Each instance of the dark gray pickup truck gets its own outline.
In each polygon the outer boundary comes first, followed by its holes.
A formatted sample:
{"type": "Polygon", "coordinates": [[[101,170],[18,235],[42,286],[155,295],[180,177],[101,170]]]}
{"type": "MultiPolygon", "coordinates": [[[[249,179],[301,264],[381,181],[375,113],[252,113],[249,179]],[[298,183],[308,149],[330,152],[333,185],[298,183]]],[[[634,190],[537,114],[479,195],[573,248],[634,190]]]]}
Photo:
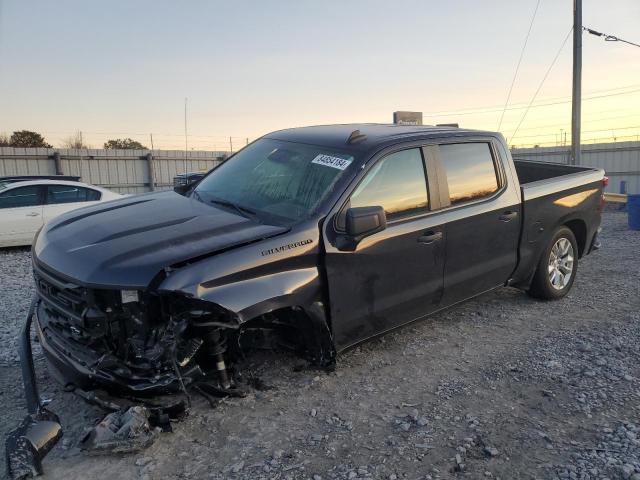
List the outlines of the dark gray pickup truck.
{"type": "MultiPolygon", "coordinates": [[[[568,293],[576,278],[578,259],[597,248],[605,179],[603,170],[530,162],[514,162],[501,134],[452,128],[376,125],[338,125],[291,129],[268,134],[243,149],[197,183],[170,191],[129,197],[67,213],[44,226],[33,247],[33,270],[38,293],[22,334],[23,373],[32,427],[40,419],[55,425],[56,417],[41,405],[34,380],[29,340],[31,319],[49,365],[63,383],[81,393],[97,389],[113,395],[140,398],[169,393],[179,394],[192,386],[230,395],[242,388],[231,367],[251,349],[282,348],[293,350],[318,365],[333,366],[337,354],[358,343],[498,287],[511,284],[541,299],[559,299],[568,293]]],[[[52,425],[49,441],[59,435],[52,425]]]]}

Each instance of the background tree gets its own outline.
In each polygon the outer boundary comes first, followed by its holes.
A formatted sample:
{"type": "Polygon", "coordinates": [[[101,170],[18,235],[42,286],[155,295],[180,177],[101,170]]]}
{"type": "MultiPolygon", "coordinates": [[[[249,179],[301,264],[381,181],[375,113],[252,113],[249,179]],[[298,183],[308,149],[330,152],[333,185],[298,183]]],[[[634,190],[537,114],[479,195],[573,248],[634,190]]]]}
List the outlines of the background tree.
{"type": "Polygon", "coordinates": [[[62,141],[62,147],[72,149],[87,149],[91,147],[83,142],[82,134],[80,131],[76,131],[74,134],[67,138],[62,141]]]}
{"type": "Polygon", "coordinates": [[[34,147],[43,148],[53,148],[50,144],[46,143],[43,136],[36,132],[25,130],[20,131],[14,131],[9,140],[9,146],[15,147],[36,148],[34,147]]]}
{"type": "Polygon", "coordinates": [[[1,133],[0,136],[0,147],[5,147],[9,146],[9,140],[8,136],[4,133],[1,133]]]}
{"type": "Polygon", "coordinates": [[[109,140],[104,143],[104,149],[139,149],[144,150],[149,149],[143,145],[139,142],[131,139],[132,138],[125,138],[123,139],[115,139],[109,140]]]}

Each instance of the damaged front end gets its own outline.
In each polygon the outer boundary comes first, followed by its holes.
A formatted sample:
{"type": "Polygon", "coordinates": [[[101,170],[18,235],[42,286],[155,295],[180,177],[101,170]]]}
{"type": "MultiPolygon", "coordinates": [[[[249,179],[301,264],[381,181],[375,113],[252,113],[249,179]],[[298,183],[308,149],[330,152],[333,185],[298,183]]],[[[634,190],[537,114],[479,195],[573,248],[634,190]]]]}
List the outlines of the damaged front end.
{"type": "Polygon", "coordinates": [[[70,282],[38,265],[33,265],[37,292],[22,333],[20,353],[29,414],[19,429],[12,433],[7,442],[7,462],[14,479],[42,473],[41,460],[63,434],[56,416],[42,407],[36,388],[29,334],[32,318],[36,317],[35,330],[52,373],[69,391],[73,390],[86,400],[112,412],[123,412],[136,405],[143,405],[148,409],[152,426],[170,430],[169,420],[181,417],[190,401],[189,389],[199,392],[213,404],[213,396],[243,396],[246,388],[238,382],[233,367],[251,349],[291,349],[322,366],[334,365],[335,352],[321,302],[311,303],[305,310],[295,307],[266,312],[249,321],[214,303],[173,292],[148,290],[124,290],[92,288],[70,282]]]}
{"type": "Polygon", "coordinates": [[[225,337],[221,331],[238,329],[239,325],[230,314],[213,305],[203,306],[187,299],[138,290],[92,289],[66,282],[39,268],[34,273],[40,301],[36,310],[37,319],[36,330],[46,356],[56,375],[62,383],[85,390],[99,388],[120,396],[146,397],[184,392],[186,387],[209,376],[214,368],[219,372],[217,379],[223,388],[230,388],[222,355],[225,350],[225,337]]]}

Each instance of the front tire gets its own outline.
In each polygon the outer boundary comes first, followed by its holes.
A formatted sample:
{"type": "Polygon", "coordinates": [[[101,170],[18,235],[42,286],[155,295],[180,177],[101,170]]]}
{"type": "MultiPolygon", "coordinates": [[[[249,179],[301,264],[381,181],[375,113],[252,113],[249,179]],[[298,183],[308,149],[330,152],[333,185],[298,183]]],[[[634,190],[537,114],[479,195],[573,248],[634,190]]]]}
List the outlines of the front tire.
{"type": "Polygon", "coordinates": [[[539,261],[528,293],[533,297],[546,300],[555,300],[564,297],[570,290],[575,280],[578,264],[578,250],[576,240],[572,231],[566,227],[561,227],[556,230],[539,261]]]}

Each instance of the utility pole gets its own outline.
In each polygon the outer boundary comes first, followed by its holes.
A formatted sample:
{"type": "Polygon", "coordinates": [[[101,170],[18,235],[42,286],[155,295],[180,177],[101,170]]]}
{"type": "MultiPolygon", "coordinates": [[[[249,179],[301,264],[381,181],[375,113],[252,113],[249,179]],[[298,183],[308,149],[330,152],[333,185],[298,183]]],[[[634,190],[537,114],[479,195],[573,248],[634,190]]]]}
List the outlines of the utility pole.
{"type": "Polygon", "coordinates": [[[189,98],[185,97],[184,102],[184,126],[185,144],[185,148],[183,164],[183,171],[185,175],[185,183],[187,180],[186,176],[187,172],[187,165],[188,145],[188,141],[187,118],[187,107],[188,99],[189,98]]]}
{"type": "Polygon", "coordinates": [[[572,147],[570,160],[573,165],[581,165],[581,136],[580,132],[581,122],[581,84],[582,62],[582,0],[574,0],[573,13],[573,77],[572,100],[572,147]]]}

